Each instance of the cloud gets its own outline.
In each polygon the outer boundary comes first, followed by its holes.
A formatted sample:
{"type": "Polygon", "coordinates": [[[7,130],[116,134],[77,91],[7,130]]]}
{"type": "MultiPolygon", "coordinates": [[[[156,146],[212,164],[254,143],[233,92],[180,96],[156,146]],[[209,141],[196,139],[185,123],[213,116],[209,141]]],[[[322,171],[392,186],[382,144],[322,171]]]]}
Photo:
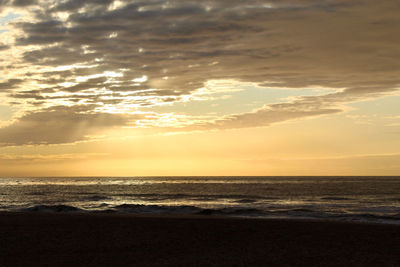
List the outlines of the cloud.
{"type": "Polygon", "coordinates": [[[297,97],[297,98],[290,102],[264,105],[262,108],[246,113],[229,115],[209,122],[201,122],[185,127],[184,130],[230,129],[239,128],[261,127],[268,126],[275,123],[298,119],[307,118],[338,113],[343,112],[346,108],[340,104],[355,102],[375,98],[379,96],[384,95],[385,91],[373,90],[376,88],[366,89],[362,94],[350,90],[338,91],[333,93],[322,95],[297,97]]]}
{"type": "Polygon", "coordinates": [[[0,155],[0,163],[7,164],[35,164],[38,162],[46,162],[44,163],[59,161],[73,161],[91,158],[95,158],[104,157],[109,154],[103,153],[75,153],[73,154],[57,154],[43,155],[39,154],[29,155],[10,155],[4,154],[0,155]]]}
{"type": "Polygon", "coordinates": [[[37,0],[16,0],[12,1],[12,3],[15,7],[16,6],[23,7],[36,4],[37,2],[37,0]]]}
{"type": "Polygon", "coordinates": [[[0,90],[2,90],[2,92],[6,92],[10,90],[10,89],[17,88],[17,84],[18,85],[24,81],[20,79],[7,79],[9,80],[1,81],[0,84],[0,90]]]}
{"type": "Polygon", "coordinates": [[[0,51],[3,50],[4,50],[11,48],[7,45],[1,44],[0,42],[0,51]]]}
{"type": "MultiPolygon", "coordinates": [[[[260,127],[264,126],[268,126],[274,123],[297,119],[302,118],[312,117],[337,113],[342,111],[340,109],[326,108],[308,108],[304,110],[293,105],[289,104],[280,104],[278,105],[271,105],[265,108],[260,109],[256,111],[242,114],[228,116],[225,118],[217,120],[210,125],[206,124],[207,128],[229,129],[240,128],[260,127]]],[[[195,127],[201,129],[201,125],[200,127],[195,127]]]]}
{"type": "Polygon", "coordinates": [[[0,129],[0,145],[4,146],[49,144],[53,144],[70,143],[78,141],[87,140],[89,135],[98,133],[98,131],[117,126],[122,126],[128,124],[128,119],[126,116],[114,114],[90,113],[82,113],[82,110],[77,107],[72,108],[60,107],[55,107],[50,109],[29,113],[18,119],[15,123],[0,129]]]}
{"type": "MultiPolygon", "coordinates": [[[[313,86],[338,89],[335,93],[300,98],[295,101],[266,106],[254,112],[233,115],[198,126],[210,128],[225,128],[265,126],[275,122],[341,112],[344,104],[391,94],[397,90],[400,82],[400,50],[398,2],[394,0],[382,1],[351,1],[335,0],[319,1],[303,0],[195,1],[159,0],[137,1],[91,0],[82,1],[71,0],[59,2],[38,1],[32,12],[33,20],[10,23],[16,33],[14,47],[23,50],[19,55],[19,71],[24,69],[34,83],[27,89],[7,81],[0,83],[0,87],[12,90],[8,95],[10,100],[25,99],[27,105],[59,106],[61,100],[70,105],[101,103],[121,110],[125,107],[139,108],[180,101],[193,94],[209,80],[231,79],[268,86],[287,88],[301,88],[313,86]],[[113,76],[97,75],[112,72],[119,74],[113,76]],[[147,79],[140,82],[134,81],[144,75],[147,79]],[[78,75],[92,78],[77,80],[78,75]]],[[[25,125],[24,116],[13,128],[1,129],[2,134],[25,125]]],[[[35,1],[2,1],[11,5],[26,5],[35,1]]],[[[27,119],[35,115],[32,107],[27,119]]],[[[65,124],[69,126],[70,120],[65,114],[65,124]]],[[[40,108],[37,116],[45,115],[40,108]]],[[[11,143],[11,136],[5,143],[11,143]]],[[[91,113],[89,120],[96,115],[91,113]]]]}
{"type": "Polygon", "coordinates": [[[24,7],[36,4],[39,2],[36,0],[0,0],[0,13],[4,8],[9,7],[24,7]]]}

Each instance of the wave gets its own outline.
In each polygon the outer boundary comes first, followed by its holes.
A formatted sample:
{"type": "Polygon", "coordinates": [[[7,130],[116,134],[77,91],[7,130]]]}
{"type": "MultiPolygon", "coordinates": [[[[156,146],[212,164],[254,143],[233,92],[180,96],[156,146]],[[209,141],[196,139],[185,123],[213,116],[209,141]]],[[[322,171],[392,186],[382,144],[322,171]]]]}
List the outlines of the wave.
{"type": "Polygon", "coordinates": [[[25,195],[36,196],[40,196],[48,194],[48,192],[44,193],[46,192],[27,192],[29,193],[25,193],[25,195]]]}
{"type": "Polygon", "coordinates": [[[258,209],[252,208],[223,208],[221,209],[205,209],[201,210],[198,214],[205,215],[230,215],[245,216],[258,215],[260,216],[267,213],[263,211],[258,209]]]}
{"type": "Polygon", "coordinates": [[[39,212],[73,212],[82,211],[82,210],[76,207],[67,205],[37,205],[32,207],[24,208],[20,209],[19,211],[39,212]]]}
{"type": "Polygon", "coordinates": [[[130,204],[123,204],[114,207],[114,210],[123,212],[136,213],[176,213],[189,214],[193,214],[197,213],[203,209],[193,206],[172,206],[156,205],[152,205],[130,204]]]}
{"type": "Polygon", "coordinates": [[[204,197],[223,198],[245,198],[243,197],[252,198],[266,198],[266,197],[255,195],[254,196],[235,194],[166,194],[144,193],[141,193],[137,194],[116,194],[116,196],[122,196],[143,197],[156,197],[160,196],[161,197],[178,198],[197,197],[204,197]]]}
{"type": "Polygon", "coordinates": [[[176,199],[183,199],[200,200],[204,200],[208,201],[222,199],[237,199],[241,200],[254,202],[258,200],[269,200],[278,199],[278,198],[266,196],[253,195],[227,194],[169,194],[141,193],[137,194],[119,194],[113,195],[119,197],[128,197],[137,198],[144,199],[142,198],[153,200],[176,199]]]}
{"type": "Polygon", "coordinates": [[[83,199],[83,200],[90,201],[95,201],[110,200],[111,198],[106,196],[98,195],[94,195],[92,196],[88,196],[84,198],[83,199]]]}
{"type": "Polygon", "coordinates": [[[299,218],[339,220],[366,222],[372,222],[396,224],[400,224],[400,213],[392,215],[380,215],[368,213],[356,213],[352,214],[344,213],[332,213],[309,209],[300,208],[281,210],[264,210],[253,208],[246,208],[230,207],[211,209],[192,206],[143,205],[139,204],[123,204],[115,206],[110,206],[107,204],[101,206],[105,209],[84,209],[68,205],[37,205],[26,208],[19,209],[18,211],[29,212],[44,212],[67,213],[74,212],[97,213],[119,213],[142,214],[166,214],[183,215],[187,214],[192,215],[227,216],[240,217],[275,218],[299,218]]]}
{"type": "Polygon", "coordinates": [[[394,198],[385,198],[385,200],[389,200],[393,201],[400,202],[400,198],[396,197],[392,197],[394,198]]]}
{"type": "Polygon", "coordinates": [[[340,200],[353,200],[352,198],[340,197],[323,197],[319,199],[324,200],[335,200],[333,201],[340,200]]]}
{"type": "Polygon", "coordinates": [[[252,199],[240,199],[234,202],[239,203],[253,203],[257,201],[258,200],[252,199]]]}

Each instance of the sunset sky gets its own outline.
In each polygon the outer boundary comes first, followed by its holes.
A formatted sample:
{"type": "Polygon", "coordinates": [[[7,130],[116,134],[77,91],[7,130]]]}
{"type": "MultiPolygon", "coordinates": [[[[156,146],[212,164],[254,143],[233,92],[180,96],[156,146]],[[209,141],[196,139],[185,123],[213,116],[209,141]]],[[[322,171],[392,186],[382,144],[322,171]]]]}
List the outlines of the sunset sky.
{"type": "Polygon", "coordinates": [[[400,2],[396,0],[319,0],[218,0],[191,1],[177,0],[0,0],[0,176],[94,176],[190,175],[400,175],[400,2]]]}

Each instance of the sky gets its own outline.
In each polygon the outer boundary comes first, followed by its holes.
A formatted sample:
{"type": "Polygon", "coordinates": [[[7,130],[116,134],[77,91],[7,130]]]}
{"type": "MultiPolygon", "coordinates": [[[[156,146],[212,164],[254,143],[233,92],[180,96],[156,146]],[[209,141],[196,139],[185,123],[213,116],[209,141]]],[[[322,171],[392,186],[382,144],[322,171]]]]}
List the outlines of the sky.
{"type": "Polygon", "coordinates": [[[400,30],[399,1],[345,0],[247,0],[193,0],[0,0],[0,176],[56,176],[253,175],[400,175],[400,30]]]}

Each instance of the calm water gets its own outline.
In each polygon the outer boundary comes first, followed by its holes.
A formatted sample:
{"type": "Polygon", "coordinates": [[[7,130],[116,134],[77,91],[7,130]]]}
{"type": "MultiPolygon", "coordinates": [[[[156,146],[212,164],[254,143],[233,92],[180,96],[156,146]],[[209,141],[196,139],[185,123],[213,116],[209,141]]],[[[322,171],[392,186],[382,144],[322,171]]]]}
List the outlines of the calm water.
{"type": "Polygon", "coordinates": [[[400,224],[400,177],[129,177],[109,178],[103,177],[81,178],[73,177],[69,178],[0,178],[0,211],[22,211],[26,210],[50,212],[64,211],[69,212],[113,212],[140,213],[211,214],[229,216],[241,216],[305,218],[328,218],[338,220],[346,220],[369,221],[400,224]]]}

